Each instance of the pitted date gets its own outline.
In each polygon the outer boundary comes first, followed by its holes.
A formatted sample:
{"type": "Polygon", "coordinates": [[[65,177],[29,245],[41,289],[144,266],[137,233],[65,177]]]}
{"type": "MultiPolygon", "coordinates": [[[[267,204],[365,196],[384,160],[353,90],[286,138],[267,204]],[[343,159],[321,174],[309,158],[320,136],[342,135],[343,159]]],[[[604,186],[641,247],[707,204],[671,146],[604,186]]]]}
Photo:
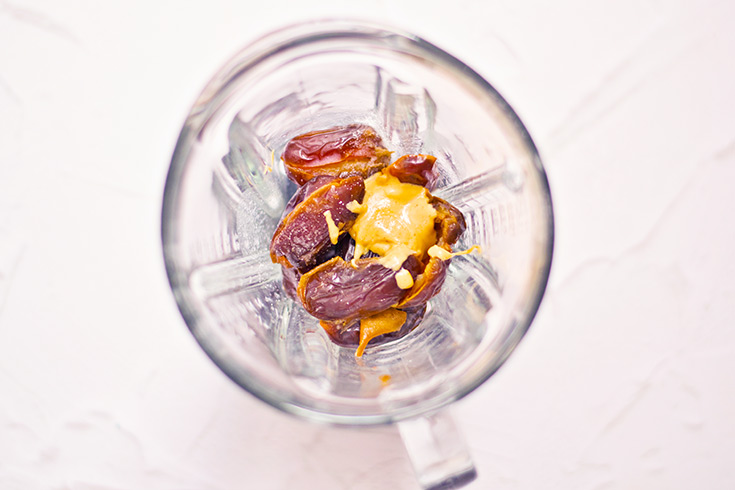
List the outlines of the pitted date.
{"type": "MultiPolygon", "coordinates": [[[[324,248],[320,254],[316,258],[317,263],[324,263],[335,257],[349,257],[350,252],[355,249],[352,241],[348,235],[344,234],[339,239],[337,244],[324,248]]],[[[295,301],[300,301],[297,290],[299,281],[303,274],[296,267],[282,267],[282,281],[284,290],[289,297],[295,301]]]]}
{"type": "Polygon", "coordinates": [[[347,209],[346,205],[352,201],[362,199],[364,192],[364,180],[358,176],[348,176],[348,177],[329,181],[312,192],[280,221],[271,242],[270,251],[272,260],[286,267],[295,267],[301,272],[305,272],[325,259],[324,252],[332,246],[325,212],[329,211],[334,224],[343,229],[348,228],[357,216],[347,209]]]}
{"type": "MultiPolygon", "coordinates": [[[[398,286],[395,277],[397,272],[380,264],[378,258],[359,259],[347,262],[338,256],[312,269],[301,277],[297,291],[304,308],[313,316],[321,320],[347,320],[367,316],[385,310],[398,303],[410,292],[398,286]]],[[[421,265],[415,256],[409,256],[402,266],[415,279],[421,269],[421,265]]]]}
{"type": "Polygon", "coordinates": [[[413,286],[409,292],[397,306],[404,308],[413,307],[424,304],[436,294],[439,292],[444,282],[449,262],[435,257],[432,257],[428,262],[422,273],[418,276],[413,286]]]}
{"type": "MultiPolygon", "coordinates": [[[[346,321],[320,321],[320,325],[325,330],[331,341],[339,345],[347,347],[356,347],[360,341],[360,319],[354,319],[346,321]]],[[[400,338],[404,336],[416,328],[423,319],[426,309],[426,303],[412,307],[401,307],[400,310],[407,313],[407,317],[404,323],[399,330],[376,337],[369,342],[371,346],[379,345],[400,338]]]]}
{"type": "Polygon", "coordinates": [[[437,235],[437,245],[444,247],[451,251],[450,246],[455,244],[466,228],[466,223],[462,214],[456,207],[437,197],[432,196],[431,201],[432,206],[437,210],[437,216],[435,219],[435,228],[437,235]]]}
{"type": "Polygon", "coordinates": [[[431,189],[436,179],[436,175],[434,171],[434,165],[436,158],[430,155],[414,154],[409,154],[401,157],[387,167],[387,171],[402,182],[418,185],[431,189]]]}
{"type": "Polygon", "coordinates": [[[356,173],[365,178],[388,165],[391,153],[384,147],[381,139],[370,126],[356,124],[347,126],[312,132],[295,137],[287,144],[282,157],[288,177],[299,185],[303,185],[316,176],[325,175],[337,176],[346,173],[356,173]]]}
{"type": "Polygon", "coordinates": [[[325,175],[313,178],[300,187],[298,189],[288,202],[282,214],[282,219],[284,218],[315,191],[338,178],[334,176],[325,175]]]}

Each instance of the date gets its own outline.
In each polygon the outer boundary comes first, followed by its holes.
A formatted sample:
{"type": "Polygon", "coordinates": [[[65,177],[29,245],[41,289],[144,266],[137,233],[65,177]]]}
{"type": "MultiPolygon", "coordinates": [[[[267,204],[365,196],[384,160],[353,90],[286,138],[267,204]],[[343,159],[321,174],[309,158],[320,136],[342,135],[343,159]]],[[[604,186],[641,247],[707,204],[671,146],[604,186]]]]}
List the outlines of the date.
{"type": "Polygon", "coordinates": [[[437,236],[437,245],[442,246],[451,252],[451,245],[455,244],[466,229],[466,222],[461,212],[454,206],[436,196],[432,196],[430,201],[432,205],[437,211],[437,215],[435,219],[435,229],[437,236]]]}
{"type": "MultiPolygon", "coordinates": [[[[346,321],[320,321],[320,324],[327,334],[332,342],[345,347],[355,347],[359,345],[360,341],[360,319],[354,319],[346,321]]],[[[423,319],[426,309],[426,303],[412,307],[402,307],[397,309],[406,313],[407,317],[404,323],[399,330],[381,335],[372,339],[369,344],[372,346],[379,345],[403,337],[415,329],[423,319]]]]}
{"type": "Polygon", "coordinates": [[[437,176],[434,170],[435,157],[430,155],[414,154],[409,154],[401,157],[387,167],[387,171],[402,182],[413,184],[425,187],[431,191],[437,176]]]}
{"type": "Polygon", "coordinates": [[[336,176],[347,173],[354,173],[366,178],[389,164],[391,153],[383,145],[381,139],[370,126],[355,124],[348,126],[307,133],[293,138],[287,145],[282,156],[287,176],[299,185],[303,185],[314,177],[323,175],[336,176]]]}
{"type": "Polygon", "coordinates": [[[301,272],[305,272],[325,260],[332,245],[328,223],[325,217],[325,212],[329,211],[333,223],[340,229],[346,229],[354,222],[356,215],[346,208],[348,203],[362,198],[364,191],[364,180],[358,176],[350,176],[331,180],[312,192],[280,221],[271,242],[270,251],[272,260],[286,267],[295,267],[301,272]]]}
{"type": "Polygon", "coordinates": [[[449,261],[434,257],[431,257],[428,262],[422,273],[416,279],[413,286],[409,292],[398,305],[399,308],[412,307],[425,304],[430,299],[440,291],[446,277],[446,273],[449,265],[449,261]]]}
{"type": "MultiPolygon", "coordinates": [[[[380,264],[378,257],[346,261],[340,257],[335,257],[304,274],[299,281],[297,292],[303,306],[311,315],[321,320],[345,322],[356,318],[363,317],[382,311],[399,303],[410,291],[399,287],[395,278],[397,272],[380,264]]],[[[415,278],[421,270],[421,265],[415,256],[409,256],[401,267],[406,270],[415,278]]]]}

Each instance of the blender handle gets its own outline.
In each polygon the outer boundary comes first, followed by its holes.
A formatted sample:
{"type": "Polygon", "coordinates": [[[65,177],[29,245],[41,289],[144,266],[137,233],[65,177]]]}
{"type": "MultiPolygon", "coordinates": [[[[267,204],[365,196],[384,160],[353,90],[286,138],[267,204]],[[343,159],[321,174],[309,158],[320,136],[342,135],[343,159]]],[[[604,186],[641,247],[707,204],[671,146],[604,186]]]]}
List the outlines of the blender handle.
{"type": "Polygon", "coordinates": [[[464,440],[451,414],[446,409],[435,413],[404,421],[397,424],[406,449],[422,489],[427,490],[443,490],[458,489],[472,482],[476,478],[477,473],[464,440]]]}

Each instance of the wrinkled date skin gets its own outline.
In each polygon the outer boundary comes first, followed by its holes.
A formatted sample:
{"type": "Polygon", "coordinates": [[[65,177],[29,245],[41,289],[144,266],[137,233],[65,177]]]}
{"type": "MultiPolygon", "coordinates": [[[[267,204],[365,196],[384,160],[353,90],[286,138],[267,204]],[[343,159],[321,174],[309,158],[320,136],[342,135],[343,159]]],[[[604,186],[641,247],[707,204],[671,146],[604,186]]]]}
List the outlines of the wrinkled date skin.
{"type": "Polygon", "coordinates": [[[364,180],[358,176],[347,176],[349,177],[329,181],[312,192],[280,221],[271,242],[270,251],[272,260],[286,267],[294,267],[302,273],[317,265],[325,258],[325,251],[332,247],[327,223],[324,213],[329,210],[333,222],[340,228],[347,228],[354,222],[356,215],[347,209],[346,205],[353,200],[361,200],[364,194],[364,180]]]}
{"type": "Polygon", "coordinates": [[[288,177],[299,185],[303,185],[316,176],[325,175],[335,176],[348,172],[359,174],[365,178],[388,165],[391,153],[383,146],[381,138],[368,125],[356,125],[311,132],[295,137],[287,144],[282,157],[288,177]]]}
{"type": "MultiPolygon", "coordinates": [[[[359,345],[360,333],[360,323],[359,319],[344,321],[321,321],[320,324],[325,330],[332,342],[345,347],[353,347],[359,345]]],[[[379,345],[403,337],[415,328],[422,320],[426,310],[426,303],[413,307],[401,307],[400,310],[406,312],[407,316],[406,320],[399,330],[376,337],[369,342],[371,346],[379,345]]]]}
{"type": "Polygon", "coordinates": [[[282,219],[286,217],[292,211],[301,203],[315,191],[327,184],[337,179],[337,177],[328,175],[318,176],[310,180],[296,191],[287,204],[282,214],[282,219]]]}
{"type": "Polygon", "coordinates": [[[431,258],[421,274],[416,280],[414,285],[409,292],[398,305],[399,308],[404,308],[413,307],[424,304],[435,295],[439,292],[444,282],[449,263],[449,261],[442,260],[438,258],[431,258]]]}
{"type": "MultiPolygon", "coordinates": [[[[376,258],[359,259],[348,262],[338,256],[304,274],[298,284],[298,295],[305,309],[313,316],[321,320],[332,321],[365,317],[385,310],[397,304],[408,294],[410,290],[402,289],[396,283],[396,272],[378,263],[376,258]]],[[[409,256],[402,267],[410,272],[414,280],[422,268],[415,256],[409,256]]]]}
{"type": "Polygon", "coordinates": [[[403,156],[387,167],[388,173],[399,179],[401,182],[419,185],[431,190],[436,179],[436,175],[434,172],[434,165],[436,158],[430,155],[413,154],[403,156]]]}
{"type": "Polygon", "coordinates": [[[463,215],[456,207],[437,197],[432,196],[430,201],[432,205],[437,211],[437,216],[435,222],[435,228],[437,235],[437,245],[444,247],[447,251],[451,251],[450,246],[455,244],[466,228],[466,223],[463,215]]]}
{"type": "MultiPolygon", "coordinates": [[[[357,217],[346,206],[352,201],[362,202],[365,191],[364,179],[380,170],[392,175],[402,182],[431,188],[436,180],[435,164],[436,158],[430,155],[405,155],[389,165],[390,153],[372,128],[361,124],[312,132],[299,136],[289,142],[282,157],[287,175],[300,186],[287,205],[272,240],[270,250],[272,260],[283,266],[283,286],[289,297],[300,302],[311,315],[318,319],[332,341],[342,346],[358,346],[360,339],[360,319],[393,308],[406,312],[406,320],[397,331],[381,335],[369,341],[371,346],[402,337],[415,328],[422,320],[426,310],[426,302],[442,289],[450,259],[412,255],[403,262],[402,268],[409,272],[414,282],[411,287],[402,290],[397,284],[395,271],[382,265],[378,256],[370,251],[359,259],[353,260],[355,243],[347,232],[357,217]],[[327,210],[340,233],[337,243],[332,245],[325,215],[327,210]]],[[[429,195],[429,202],[437,211],[434,223],[438,246],[449,252],[467,226],[460,211],[442,199],[429,195]]]]}
{"type": "MultiPolygon", "coordinates": [[[[354,251],[354,246],[349,235],[345,234],[339,238],[338,244],[332,246],[326,247],[317,258],[319,263],[323,263],[335,257],[349,257],[350,252],[354,251]]],[[[297,290],[300,279],[303,274],[295,267],[290,268],[286,267],[282,267],[283,284],[284,290],[291,299],[295,301],[300,301],[297,290]]]]}

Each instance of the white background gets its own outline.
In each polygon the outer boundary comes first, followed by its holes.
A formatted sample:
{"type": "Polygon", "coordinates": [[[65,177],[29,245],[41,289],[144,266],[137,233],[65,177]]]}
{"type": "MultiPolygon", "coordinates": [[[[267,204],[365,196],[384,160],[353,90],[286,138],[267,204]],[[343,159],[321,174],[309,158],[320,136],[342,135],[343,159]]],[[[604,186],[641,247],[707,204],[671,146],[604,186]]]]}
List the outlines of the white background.
{"type": "Polygon", "coordinates": [[[532,329],[503,370],[454,408],[481,474],[472,489],[735,489],[735,290],[733,286],[735,237],[735,2],[642,0],[478,1],[212,1],[202,2],[0,0],[0,489],[353,489],[417,489],[412,472],[395,427],[353,430],[315,426],[276,412],[234,386],[202,353],[180,318],[165,279],[159,239],[161,193],[172,150],[187,111],[212,73],[239,48],[276,26],[326,16],[351,16],[387,22],[422,35],[468,63],[494,84],[516,109],[536,140],[548,171],[555,204],[557,239],[550,287],[532,329]]]}

